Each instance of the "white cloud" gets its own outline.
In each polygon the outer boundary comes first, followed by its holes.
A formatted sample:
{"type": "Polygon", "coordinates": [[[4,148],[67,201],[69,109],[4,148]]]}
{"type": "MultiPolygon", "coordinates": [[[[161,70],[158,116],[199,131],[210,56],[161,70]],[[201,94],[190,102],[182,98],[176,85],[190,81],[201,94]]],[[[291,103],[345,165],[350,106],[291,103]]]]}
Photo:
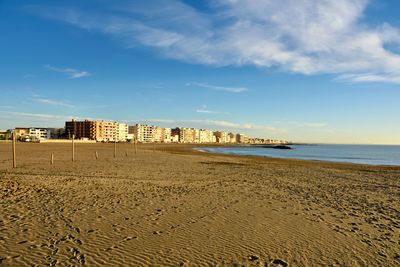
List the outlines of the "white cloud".
{"type": "Polygon", "coordinates": [[[79,119],[78,117],[60,115],[48,114],[33,113],[19,112],[8,112],[0,111],[0,113],[1,113],[11,117],[9,118],[17,119],[15,120],[22,119],[27,119],[41,121],[63,121],[70,120],[74,118],[79,119]]]}
{"type": "Polygon", "coordinates": [[[339,79],[357,82],[387,82],[400,83],[400,55],[387,47],[400,45],[400,30],[384,22],[377,26],[369,26],[364,16],[369,0],[325,0],[321,1],[309,0],[219,0],[210,1],[209,10],[207,14],[177,0],[170,0],[167,4],[159,0],[147,1],[120,1],[117,8],[107,7],[97,13],[75,9],[30,7],[31,11],[48,18],[63,21],[86,30],[103,33],[121,41],[128,47],[143,46],[153,48],[164,56],[188,62],[218,66],[237,65],[253,65],[264,68],[274,67],[284,71],[308,75],[325,73],[337,75],[339,79]]]}
{"type": "Polygon", "coordinates": [[[69,78],[70,79],[74,79],[91,76],[91,74],[87,71],[82,71],[71,68],[60,68],[54,67],[50,65],[45,65],[46,68],[53,71],[62,73],[66,74],[69,78]]]}
{"type": "Polygon", "coordinates": [[[208,106],[203,105],[205,106],[201,106],[203,107],[197,109],[196,111],[197,113],[212,114],[229,114],[231,113],[218,111],[210,110],[206,107],[208,106]]]}
{"type": "Polygon", "coordinates": [[[192,83],[186,83],[186,86],[194,86],[208,89],[218,91],[222,91],[232,93],[241,93],[247,91],[248,91],[248,89],[244,87],[228,87],[212,85],[203,83],[194,82],[192,83]]]}
{"type": "Polygon", "coordinates": [[[31,100],[37,103],[48,105],[63,107],[73,108],[74,106],[65,102],[64,101],[51,99],[43,98],[42,98],[35,97],[31,100]]]}
{"type": "Polygon", "coordinates": [[[329,126],[327,123],[319,122],[308,122],[290,121],[275,121],[275,124],[298,127],[305,128],[325,128],[329,126]]]}

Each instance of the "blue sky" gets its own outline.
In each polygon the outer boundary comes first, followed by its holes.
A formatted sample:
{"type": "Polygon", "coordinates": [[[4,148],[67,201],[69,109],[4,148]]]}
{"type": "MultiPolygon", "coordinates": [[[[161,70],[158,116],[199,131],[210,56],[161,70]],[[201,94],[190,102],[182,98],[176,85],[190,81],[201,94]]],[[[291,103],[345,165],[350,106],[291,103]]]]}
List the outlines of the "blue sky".
{"type": "Polygon", "coordinates": [[[326,0],[322,1],[300,0],[241,0],[177,1],[173,0],[125,1],[88,0],[84,1],[36,1],[2,0],[0,4],[0,130],[20,126],[63,126],[65,120],[72,118],[110,119],[132,123],[143,122],[169,127],[183,126],[241,132],[255,137],[276,138],[303,142],[400,144],[400,18],[396,11],[400,10],[400,2],[392,0],[326,0]]]}

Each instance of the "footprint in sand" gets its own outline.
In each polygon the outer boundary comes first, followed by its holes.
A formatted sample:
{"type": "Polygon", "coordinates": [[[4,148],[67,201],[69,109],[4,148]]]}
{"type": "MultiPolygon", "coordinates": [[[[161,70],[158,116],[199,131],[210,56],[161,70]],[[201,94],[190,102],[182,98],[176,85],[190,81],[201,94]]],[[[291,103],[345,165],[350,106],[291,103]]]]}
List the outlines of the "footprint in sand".
{"type": "Polygon", "coordinates": [[[279,266],[284,267],[288,267],[288,264],[284,261],[280,259],[276,259],[272,261],[270,266],[277,266],[277,267],[279,266]]]}

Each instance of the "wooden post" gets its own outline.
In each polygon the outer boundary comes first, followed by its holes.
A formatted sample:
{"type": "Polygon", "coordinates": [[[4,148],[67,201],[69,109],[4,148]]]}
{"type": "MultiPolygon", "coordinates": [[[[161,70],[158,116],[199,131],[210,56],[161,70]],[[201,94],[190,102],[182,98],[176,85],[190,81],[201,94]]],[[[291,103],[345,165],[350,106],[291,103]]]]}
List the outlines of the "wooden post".
{"type": "Polygon", "coordinates": [[[51,154],[51,165],[53,165],[54,161],[54,154],[51,154]]]}
{"type": "Polygon", "coordinates": [[[155,153],[155,148],[156,144],[155,146],[155,141],[153,141],[153,153],[155,153]]]}
{"type": "Polygon", "coordinates": [[[116,158],[117,148],[117,144],[116,146],[117,143],[115,139],[114,141],[114,158],[116,158]]]}
{"type": "Polygon", "coordinates": [[[125,156],[128,157],[128,150],[125,151],[125,156]]]}
{"type": "Polygon", "coordinates": [[[76,161],[75,160],[75,149],[74,144],[75,134],[73,134],[72,137],[72,162],[76,161]]]}
{"type": "Polygon", "coordinates": [[[16,132],[17,131],[13,130],[12,144],[13,160],[13,168],[16,168],[17,167],[16,158],[16,132]]]}
{"type": "Polygon", "coordinates": [[[134,142],[135,150],[135,154],[137,154],[137,141],[135,136],[134,142]]]}
{"type": "Polygon", "coordinates": [[[98,151],[96,149],[95,154],[96,161],[98,158],[98,151]]]}

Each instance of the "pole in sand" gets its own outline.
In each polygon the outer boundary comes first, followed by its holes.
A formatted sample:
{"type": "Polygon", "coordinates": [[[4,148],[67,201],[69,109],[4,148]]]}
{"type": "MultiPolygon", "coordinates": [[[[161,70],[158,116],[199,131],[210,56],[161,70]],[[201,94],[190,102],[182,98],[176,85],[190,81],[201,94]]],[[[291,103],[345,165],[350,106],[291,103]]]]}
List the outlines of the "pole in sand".
{"type": "Polygon", "coordinates": [[[116,146],[117,143],[115,139],[114,141],[114,158],[116,158],[117,148],[117,144],[116,146]]]}
{"type": "Polygon", "coordinates": [[[135,154],[137,154],[137,140],[135,136],[134,142],[135,150],[135,154]]]}
{"type": "Polygon", "coordinates": [[[98,158],[98,153],[96,149],[95,154],[96,161],[98,158]]]}
{"type": "Polygon", "coordinates": [[[75,134],[73,134],[72,137],[72,162],[76,161],[75,160],[75,148],[74,144],[75,134]]]}
{"type": "Polygon", "coordinates": [[[13,161],[13,168],[16,168],[17,167],[16,158],[16,132],[14,129],[12,136],[12,145],[13,161]]]}
{"type": "Polygon", "coordinates": [[[55,164],[54,163],[54,154],[51,154],[51,165],[55,164]]]}
{"type": "Polygon", "coordinates": [[[153,141],[153,153],[155,153],[155,145],[156,147],[155,141],[153,141]]]}

